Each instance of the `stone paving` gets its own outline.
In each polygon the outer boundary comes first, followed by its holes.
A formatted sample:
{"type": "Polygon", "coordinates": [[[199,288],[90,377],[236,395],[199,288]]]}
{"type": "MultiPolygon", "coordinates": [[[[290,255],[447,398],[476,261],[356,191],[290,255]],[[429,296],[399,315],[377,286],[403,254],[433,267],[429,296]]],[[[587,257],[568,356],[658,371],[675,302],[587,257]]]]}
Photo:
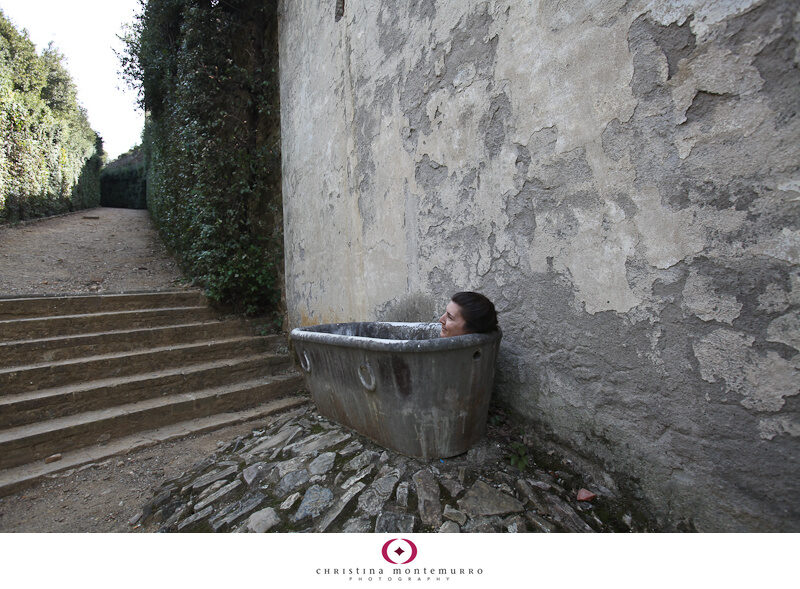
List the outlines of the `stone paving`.
{"type": "Polygon", "coordinates": [[[219,449],[176,479],[167,481],[154,491],[154,497],[130,523],[150,531],[175,532],[499,532],[584,532],[645,531],[651,529],[649,522],[636,520],[609,488],[584,483],[579,475],[567,470],[548,470],[533,464],[520,442],[509,442],[507,425],[501,416],[493,415],[485,438],[462,456],[439,460],[417,460],[384,449],[359,434],[321,417],[310,405],[280,415],[266,427],[221,445],[219,449]]]}

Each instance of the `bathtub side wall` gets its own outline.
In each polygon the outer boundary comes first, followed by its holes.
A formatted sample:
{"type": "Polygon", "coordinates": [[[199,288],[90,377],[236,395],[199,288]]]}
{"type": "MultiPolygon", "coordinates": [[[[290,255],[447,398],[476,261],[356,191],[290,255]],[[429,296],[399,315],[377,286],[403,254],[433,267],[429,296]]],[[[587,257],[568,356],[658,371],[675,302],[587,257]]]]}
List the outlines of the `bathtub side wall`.
{"type": "Polygon", "coordinates": [[[300,366],[308,389],[321,414],[357,431],[386,447],[410,456],[426,459],[445,458],[463,454],[484,435],[496,361],[497,340],[485,340],[482,344],[458,348],[437,347],[424,352],[410,351],[404,348],[404,341],[392,342],[395,349],[375,350],[300,337],[293,337],[295,349],[301,359],[300,366]]]}
{"type": "Polygon", "coordinates": [[[280,19],[281,89],[286,258],[286,297],[291,327],[334,321],[435,321],[451,293],[468,289],[482,291],[496,303],[504,333],[497,373],[496,398],[527,419],[529,436],[591,470],[598,484],[641,501],[667,528],[723,531],[800,530],[800,394],[800,48],[800,7],[790,0],[565,1],[402,0],[384,4],[347,0],[343,18],[335,20],[335,2],[282,1],[280,19]]]}

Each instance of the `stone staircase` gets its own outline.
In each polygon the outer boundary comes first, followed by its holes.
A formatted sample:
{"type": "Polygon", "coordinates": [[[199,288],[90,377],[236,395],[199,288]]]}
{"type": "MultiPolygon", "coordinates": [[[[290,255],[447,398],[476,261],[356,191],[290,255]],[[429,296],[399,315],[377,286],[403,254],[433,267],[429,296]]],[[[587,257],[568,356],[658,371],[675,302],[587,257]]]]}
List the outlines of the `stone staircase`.
{"type": "Polygon", "coordinates": [[[0,298],[0,496],[8,494],[44,476],[161,441],[252,420],[308,401],[300,392],[303,378],[293,369],[284,336],[254,336],[246,321],[218,319],[199,291],[122,294],[0,298]]]}

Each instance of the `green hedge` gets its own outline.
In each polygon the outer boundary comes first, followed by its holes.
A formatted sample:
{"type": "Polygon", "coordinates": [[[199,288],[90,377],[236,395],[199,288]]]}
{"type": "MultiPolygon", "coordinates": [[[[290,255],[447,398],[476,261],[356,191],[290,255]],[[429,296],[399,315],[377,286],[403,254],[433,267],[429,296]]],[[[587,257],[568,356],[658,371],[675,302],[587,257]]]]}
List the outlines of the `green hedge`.
{"type": "Polygon", "coordinates": [[[108,207],[142,209],[146,209],[146,169],[143,151],[140,147],[136,147],[127,153],[120,156],[115,160],[104,167],[100,176],[101,197],[100,202],[101,206],[108,207]]]}
{"type": "Polygon", "coordinates": [[[282,220],[281,216],[276,1],[260,0],[195,1],[191,0],[149,0],[127,36],[127,52],[122,61],[125,76],[140,90],[140,101],[147,114],[143,143],[147,165],[147,205],[167,244],[179,255],[188,274],[204,286],[210,299],[231,304],[251,314],[278,311],[282,278],[282,220]]]}
{"type": "Polygon", "coordinates": [[[102,141],[89,125],[85,110],[78,104],[75,86],[64,65],[64,58],[51,44],[39,55],[26,33],[19,33],[0,9],[0,138],[3,148],[0,152],[0,222],[10,222],[97,206],[100,199],[99,176],[103,161],[102,141]]]}

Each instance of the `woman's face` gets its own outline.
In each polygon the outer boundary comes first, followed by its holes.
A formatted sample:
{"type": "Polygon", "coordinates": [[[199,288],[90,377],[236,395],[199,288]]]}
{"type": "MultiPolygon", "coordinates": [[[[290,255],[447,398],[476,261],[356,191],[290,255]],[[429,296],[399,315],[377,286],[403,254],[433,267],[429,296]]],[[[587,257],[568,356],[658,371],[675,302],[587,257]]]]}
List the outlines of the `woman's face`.
{"type": "Polygon", "coordinates": [[[446,307],[445,313],[440,317],[439,321],[442,326],[440,334],[440,337],[448,337],[467,334],[465,321],[462,316],[460,306],[451,300],[446,307]]]}

